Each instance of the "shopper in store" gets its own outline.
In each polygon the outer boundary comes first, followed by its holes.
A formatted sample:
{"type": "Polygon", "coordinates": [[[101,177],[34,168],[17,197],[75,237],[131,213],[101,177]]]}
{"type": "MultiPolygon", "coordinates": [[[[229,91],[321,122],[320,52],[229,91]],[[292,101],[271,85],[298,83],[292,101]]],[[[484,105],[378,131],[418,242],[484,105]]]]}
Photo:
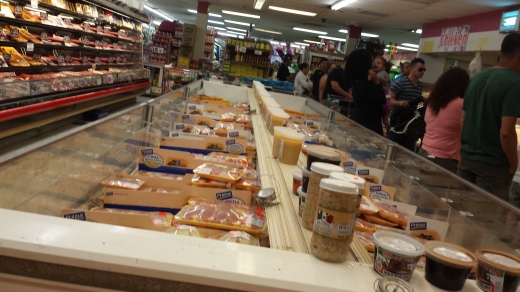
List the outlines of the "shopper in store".
{"type": "Polygon", "coordinates": [[[333,63],[328,63],[325,72],[327,73],[321,77],[319,84],[319,102],[322,103],[323,101],[324,95],[323,97],[326,86],[327,80],[330,73],[330,72],[336,68],[336,65],[333,63]]]}
{"type": "Polygon", "coordinates": [[[352,85],[352,94],[354,102],[356,106],[352,115],[352,120],[382,136],[383,134],[382,119],[384,115],[384,107],[386,103],[386,97],[384,89],[380,80],[377,74],[373,69],[372,55],[368,50],[362,49],[358,49],[350,54],[346,67],[345,72],[349,79],[347,82],[352,85]]]}
{"type": "Polygon", "coordinates": [[[320,91],[320,81],[324,75],[328,74],[327,68],[329,63],[327,59],[323,58],[321,58],[319,64],[319,68],[315,70],[315,71],[310,78],[313,84],[313,86],[312,95],[315,100],[318,100],[320,91]]]}
{"type": "Polygon", "coordinates": [[[294,82],[294,77],[291,73],[290,74],[289,67],[292,63],[293,58],[291,54],[286,54],[283,59],[283,63],[279,66],[277,74],[277,78],[279,81],[283,81],[294,82]]]}
{"type": "Polygon", "coordinates": [[[299,65],[299,67],[300,71],[298,73],[295,79],[294,86],[296,91],[300,93],[308,96],[312,98],[313,96],[313,83],[309,80],[308,75],[310,68],[308,64],[309,63],[303,63],[299,65]]]}
{"type": "Polygon", "coordinates": [[[414,152],[418,138],[414,133],[400,134],[396,133],[392,128],[396,128],[400,126],[415,117],[415,112],[419,103],[423,101],[422,94],[424,87],[423,83],[419,81],[423,76],[426,70],[424,59],[417,58],[411,61],[411,71],[409,76],[403,78],[392,85],[390,89],[390,107],[392,108],[390,116],[394,115],[391,119],[390,124],[390,128],[387,135],[389,139],[414,152]],[[410,107],[410,103],[414,103],[414,106],[410,107]]]}
{"type": "Polygon", "coordinates": [[[352,96],[350,92],[350,87],[347,82],[347,78],[345,74],[345,69],[349,55],[345,56],[345,57],[341,67],[337,67],[329,73],[326,84],[323,96],[323,99],[327,99],[329,95],[341,96],[349,98],[347,99],[352,99],[352,96]]]}
{"type": "Polygon", "coordinates": [[[387,102],[384,108],[384,115],[383,122],[387,127],[389,124],[389,117],[388,117],[390,110],[389,93],[392,83],[389,73],[391,68],[391,63],[387,62],[386,59],[381,56],[377,56],[374,60],[373,69],[376,72],[380,82],[385,92],[385,94],[388,98],[387,102]]]}
{"type": "Polygon", "coordinates": [[[486,190],[504,200],[508,200],[510,186],[518,165],[516,122],[520,114],[520,76],[516,71],[520,69],[520,32],[514,32],[506,36],[502,42],[499,61],[496,66],[486,69],[474,76],[470,82],[464,99],[463,112],[463,121],[461,159],[457,173],[460,177],[486,190]]]}
{"type": "Polygon", "coordinates": [[[405,62],[400,64],[401,74],[394,79],[394,82],[396,82],[405,77],[410,76],[411,66],[410,62],[405,62]]]}
{"type": "Polygon", "coordinates": [[[463,100],[470,77],[466,70],[456,67],[447,71],[439,77],[434,86],[427,101],[427,108],[425,117],[426,127],[426,132],[422,141],[422,147],[419,151],[419,154],[424,157],[452,172],[456,173],[458,163],[460,160],[461,136],[462,126],[461,121],[463,100]]]}

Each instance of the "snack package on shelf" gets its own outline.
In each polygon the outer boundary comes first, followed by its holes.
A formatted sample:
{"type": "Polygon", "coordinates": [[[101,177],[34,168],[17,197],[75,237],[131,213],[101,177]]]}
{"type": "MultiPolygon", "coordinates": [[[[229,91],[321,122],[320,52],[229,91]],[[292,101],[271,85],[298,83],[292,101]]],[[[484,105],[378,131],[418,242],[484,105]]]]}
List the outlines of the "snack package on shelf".
{"type": "Polygon", "coordinates": [[[221,115],[220,120],[220,122],[234,122],[236,118],[236,115],[234,113],[228,112],[230,113],[225,113],[221,115]]]}
{"type": "Polygon", "coordinates": [[[244,176],[246,172],[244,168],[236,168],[219,165],[217,164],[207,163],[200,166],[193,170],[193,173],[198,175],[199,177],[214,180],[231,183],[233,183],[237,181],[244,176]]]}
{"type": "Polygon", "coordinates": [[[176,225],[164,231],[167,233],[171,233],[169,234],[188,236],[195,237],[204,238],[204,235],[200,233],[198,229],[194,226],[186,225],[181,225],[176,225]]]}
{"type": "Polygon", "coordinates": [[[103,180],[101,183],[103,186],[108,188],[123,189],[137,190],[141,188],[145,182],[139,179],[123,178],[117,178],[113,177],[103,180]]]}
{"type": "Polygon", "coordinates": [[[198,175],[194,175],[194,176],[191,181],[194,186],[201,187],[220,188],[225,189],[229,189],[230,187],[229,183],[208,179],[199,177],[198,175]]]}
{"type": "Polygon", "coordinates": [[[104,212],[114,213],[133,214],[146,215],[150,216],[151,219],[154,225],[157,226],[166,227],[171,226],[173,218],[173,214],[165,212],[147,212],[130,210],[116,209],[112,209],[95,207],[89,211],[104,212]]]}
{"type": "Polygon", "coordinates": [[[229,131],[234,129],[234,125],[232,123],[228,123],[218,122],[213,129],[216,136],[223,137],[227,137],[229,132],[229,131]]]}
{"type": "Polygon", "coordinates": [[[375,251],[375,247],[373,235],[372,233],[360,232],[362,231],[355,230],[355,233],[357,237],[361,242],[367,250],[367,251],[372,253],[375,251]]]}
{"type": "Polygon", "coordinates": [[[218,235],[212,238],[221,241],[230,242],[249,245],[258,246],[259,246],[259,240],[256,238],[245,232],[241,231],[229,231],[222,235],[218,235]]]}
{"type": "Polygon", "coordinates": [[[175,217],[178,222],[183,224],[234,231],[243,231],[252,234],[261,234],[266,227],[266,221],[265,214],[261,208],[251,207],[229,203],[210,203],[206,200],[192,199],[193,203],[183,207],[175,217]]]}

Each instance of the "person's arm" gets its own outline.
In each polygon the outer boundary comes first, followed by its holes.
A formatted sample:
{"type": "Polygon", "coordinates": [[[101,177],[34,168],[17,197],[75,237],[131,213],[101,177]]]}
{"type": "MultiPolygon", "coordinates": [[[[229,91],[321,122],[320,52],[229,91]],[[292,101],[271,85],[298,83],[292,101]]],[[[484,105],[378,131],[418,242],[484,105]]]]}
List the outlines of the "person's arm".
{"type": "Polygon", "coordinates": [[[390,106],[393,107],[408,107],[409,105],[407,101],[398,101],[397,98],[400,93],[401,93],[402,89],[401,83],[400,82],[396,82],[394,83],[393,83],[390,89],[390,106]]]}
{"type": "Polygon", "coordinates": [[[286,81],[290,82],[294,82],[295,81],[295,77],[291,74],[290,74],[286,77],[286,81]]]}
{"type": "Polygon", "coordinates": [[[460,126],[461,130],[461,132],[464,126],[465,113],[464,109],[461,114],[460,122],[460,126]]]}
{"type": "Polygon", "coordinates": [[[509,164],[509,171],[511,174],[515,173],[518,167],[517,140],[516,126],[517,116],[503,116],[502,119],[502,123],[500,131],[500,139],[502,148],[508,160],[509,164]]]}
{"type": "Polygon", "coordinates": [[[327,78],[326,79],[324,75],[320,80],[319,85],[319,102],[322,103],[324,91],[326,86],[327,78]]]}
{"type": "Polygon", "coordinates": [[[352,95],[341,88],[341,87],[337,81],[331,81],[331,86],[333,90],[337,93],[342,96],[347,97],[350,99],[352,99],[352,95]]]}

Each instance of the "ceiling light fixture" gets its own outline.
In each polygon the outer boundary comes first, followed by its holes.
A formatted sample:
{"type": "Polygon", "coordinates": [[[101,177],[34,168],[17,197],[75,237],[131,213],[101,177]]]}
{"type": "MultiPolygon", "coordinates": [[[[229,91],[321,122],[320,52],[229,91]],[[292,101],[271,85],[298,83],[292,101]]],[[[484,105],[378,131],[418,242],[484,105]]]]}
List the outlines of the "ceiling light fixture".
{"type": "Polygon", "coordinates": [[[144,9],[145,9],[169,21],[173,22],[173,19],[166,14],[162,12],[157,9],[155,9],[147,5],[144,5],[144,9]]]}
{"type": "Polygon", "coordinates": [[[253,25],[251,26],[255,27],[255,24],[246,23],[242,22],[233,21],[229,20],[224,20],[225,22],[232,23],[237,25],[248,26],[253,25]]]}
{"type": "Polygon", "coordinates": [[[216,30],[221,30],[226,31],[226,29],[225,28],[217,27],[212,27],[216,30]]]}
{"type": "Polygon", "coordinates": [[[225,23],[223,22],[216,21],[212,20],[208,20],[208,23],[212,23],[216,24],[225,25],[225,23]]]}
{"type": "Polygon", "coordinates": [[[343,33],[348,34],[348,30],[339,30],[340,33],[343,33]]]}
{"type": "Polygon", "coordinates": [[[226,27],[227,30],[232,30],[237,31],[246,32],[248,31],[244,29],[240,29],[231,27],[226,27]]]}
{"type": "Polygon", "coordinates": [[[274,31],[257,28],[254,28],[254,30],[255,30],[268,33],[277,34],[283,34],[280,32],[274,31]]]}
{"type": "Polygon", "coordinates": [[[233,37],[237,37],[237,35],[235,34],[221,32],[217,32],[218,35],[227,36],[233,37]]]}
{"type": "Polygon", "coordinates": [[[343,0],[338,2],[337,2],[331,6],[331,9],[334,10],[338,10],[352,3],[358,1],[356,0],[343,0]]]}
{"type": "Polygon", "coordinates": [[[270,41],[271,44],[279,45],[280,43],[281,42],[275,41],[270,41]]]}
{"type": "Polygon", "coordinates": [[[159,25],[163,22],[162,21],[158,21],[156,20],[152,22],[155,23],[153,24],[159,25]]]}
{"type": "Polygon", "coordinates": [[[407,43],[402,43],[401,45],[403,46],[415,48],[419,48],[419,45],[407,43]]]}
{"type": "Polygon", "coordinates": [[[254,9],[259,10],[261,10],[262,7],[265,2],[265,0],[255,0],[254,7],[254,9]]]}
{"type": "Polygon", "coordinates": [[[240,35],[246,35],[246,33],[234,31],[228,31],[228,33],[230,33],[240,35]]]}
{"type": "Polygon", "coordinates": [[[369,37],[373,37],[376,38],[374,37],[379,37],[379,35],[367,33],[361,33],[361,36],[369,37]]]}
{"type": "MultiPolygon", "coordinates": [[[[208,13],[209,16],[221,18],[222,16],[218,14],[210,13],[208,13]]],[[[199,13],[196,11],[198,10],[188,9],[187,8],[188,12],[192,13],[196,13],[194,14],[199,13]]]]}
{"type": "Polygon", "coordinates": [[[268,8],[272,10],[288,13],[297,14],[306,16],[310,16],[312,17],[317,15],[317,13],[303,11],[291,9],[274,6],[269,6],[268,8]]]}
{"type": "Polygon", "coordinates": [[[295,27],[292,29],[299,31],[307,32],[316,34],[325,35],[328,33],[326,32],[318,31],[301,28],[295,27]]]}
{"type": "Polygon", "coordinates": [[[260,19],[260,17],[259,15],[255,15],[243,13],[235,12],[234,11],[222,10],[222,13],[231,15],[235,15],[237,16],[253,18],[260,19]]]}
{"type": "Polygon", "coordinates": [[[418,51],[417,49],[413,48],[404,47],[400,46],[397,46],[397,49],[403,50],[414,51],[418,51]]]}
{"type": "Polygon", "coordinates": [[[313,43],[317,44],[321,44],[321,42],[309,40],[304,40],[304,42],[313,43]]]}
{"type": "Polygon", "coordinates": [[[412,31],[418,34],[422,34],[422,29],[418,29],[414,31],[412,31]]]}
{"type": "Polygon", "coordinates": [[[347,40],[345,39],[337,38],[333,37],[323,36],[318,36],[319,38],[333,40],[337,41],[341,41],[345,42],[347,40]]]}
{"type": "Polygon", "coordinates": [[[307,43],[294,42],[296,43],[293,43],[301,46],[309,46],[309,44],[307,43]]]}

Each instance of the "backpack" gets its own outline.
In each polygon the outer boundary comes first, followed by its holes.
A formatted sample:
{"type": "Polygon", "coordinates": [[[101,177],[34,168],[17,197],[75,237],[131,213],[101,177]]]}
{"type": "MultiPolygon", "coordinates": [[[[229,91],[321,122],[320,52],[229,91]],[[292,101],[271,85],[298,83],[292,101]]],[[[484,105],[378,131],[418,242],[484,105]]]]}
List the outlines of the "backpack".
{"type": "Polygon", "coordinates": [[[414,139],[423,139],[426,129],[426,124],[424,120],[425,115],[426,111],[426,105],[425,100],[422,96],[416,99],[408,102],[411,107],[407,108],[399,107],[393,110],[390,120],[390,131],[394,132],[394,133],[406,135],[407,138],[414,139]]]}

